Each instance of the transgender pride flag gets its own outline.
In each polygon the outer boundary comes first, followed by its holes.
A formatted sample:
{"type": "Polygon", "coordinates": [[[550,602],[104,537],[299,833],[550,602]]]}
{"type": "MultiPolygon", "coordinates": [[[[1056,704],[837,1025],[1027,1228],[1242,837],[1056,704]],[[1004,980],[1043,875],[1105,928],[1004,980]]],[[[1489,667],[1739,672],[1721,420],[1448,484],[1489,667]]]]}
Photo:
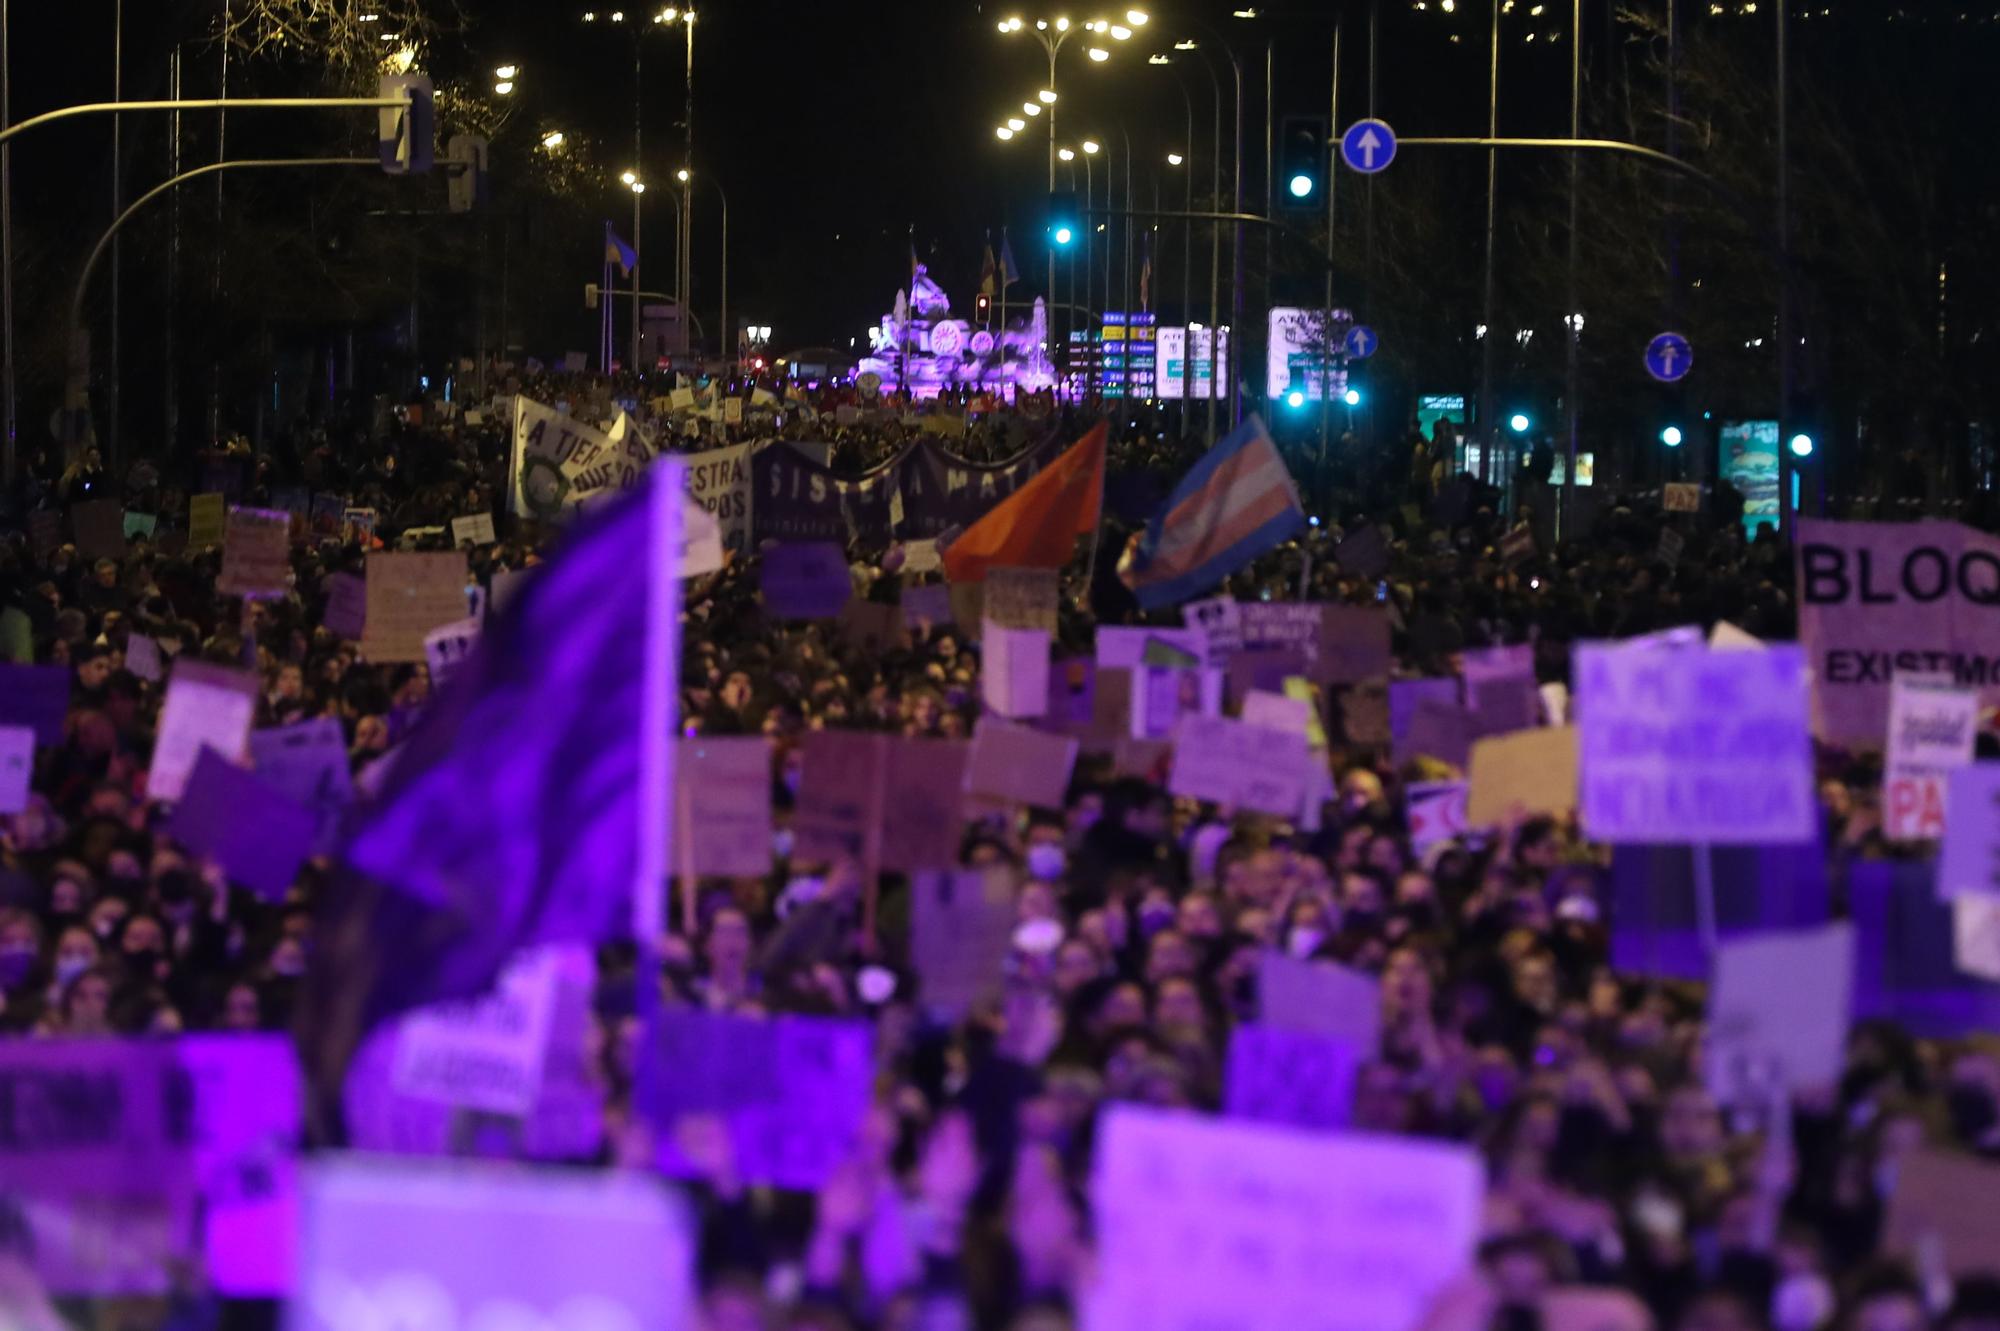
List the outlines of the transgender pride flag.
{"type": "Polygon", "coordinates": [[[1182,481],[1121,557],[1118,574],[1146,610],[1176,604],[1197,595],[1298,533],[1305,525],[1305,516],[1288,470],[1259,418],[1253,414],[1236,430],[1219,442],[1182,481]]]}

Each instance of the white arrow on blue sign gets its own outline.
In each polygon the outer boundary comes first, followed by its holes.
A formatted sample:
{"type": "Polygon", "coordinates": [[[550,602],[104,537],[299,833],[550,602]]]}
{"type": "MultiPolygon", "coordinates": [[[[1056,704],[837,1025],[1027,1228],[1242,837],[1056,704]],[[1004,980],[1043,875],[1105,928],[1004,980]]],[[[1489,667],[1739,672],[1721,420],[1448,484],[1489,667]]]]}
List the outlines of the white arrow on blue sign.
{"type": "Polygon", "coordinates": [[[1686,376],[1692,365],[1692,347],[1684,336],[1676,332],[1663,332],[1649,342],[1644,357],[1647,370],[1655,380],[1667,383],[1677,382],[1686,376]]]}
{"type": "Polygon", "coordinates": [[[1364,119],[1354,123],[1344,134],[1341,143],[1342,158],[1351,169],[1366,174],[1377,173],[1387,168],[1396,156],[1397,144],[1395,133],[1387,123],[1376,119],[1364,119]]]}
{"type": "Polygon", "coordinates": [[[1379,338],[1370,327],[1358,325],[1351,328],[1346,335],[1343,344],[1343,350],[1350,359],[1365,359],[1372,355],[1379,345],[1379,338]]]}

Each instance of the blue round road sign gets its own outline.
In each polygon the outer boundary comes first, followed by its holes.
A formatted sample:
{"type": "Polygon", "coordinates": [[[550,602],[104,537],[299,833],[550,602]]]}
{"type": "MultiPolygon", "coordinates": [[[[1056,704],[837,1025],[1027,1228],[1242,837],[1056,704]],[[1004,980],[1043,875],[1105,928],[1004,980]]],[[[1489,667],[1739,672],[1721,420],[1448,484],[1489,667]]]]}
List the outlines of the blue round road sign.
{"type": "Polygon", "coordinates": [[[1364,119],[1354,123],[1344,134],[1341,141],[1342,158],[1350,168],[1363,174],[1373,174],[1386,169],[1394,159],[1397,149],[1396,135],[1387,123],[1377,119],[1364,119]]]}
{"type": "Polygon", "coordinates": [[[1365,359],[1371,356],[1379,345],[1379,338],[1369,326],[1358,325],[1351,328],[1346,335],[1343,342],[1343,350],[1350,359],[1365,359]]]}
{"type": "Polygon", "coordinates": [[[1686,376],[1692,365],[1692,347],[1684,336],[1676,332],[1663,332],[1649,342],[1644,357],[1647,370],[1655,380],[1666,383],[1677,382],[1686,376]]]}

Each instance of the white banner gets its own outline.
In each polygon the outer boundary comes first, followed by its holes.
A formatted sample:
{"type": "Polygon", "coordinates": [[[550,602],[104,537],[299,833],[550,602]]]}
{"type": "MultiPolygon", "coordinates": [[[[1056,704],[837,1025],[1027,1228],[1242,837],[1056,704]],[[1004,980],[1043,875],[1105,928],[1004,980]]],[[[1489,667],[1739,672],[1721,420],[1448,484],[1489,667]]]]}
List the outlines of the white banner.
{"type": "Polygon", "coordinates": [[[687,493],[699,506],[714,517],[723,547],[741,554],[747,551],[751,536],[753,492],[750,461],[752,444],[742,445],[693,453],[687,456],[685,470],[687,493]]]}
{"type": "Polygon", "coordinates": [[[609,431],[599,431],[524,396],[515,396],[509,501],[512,512],[548,519],[593,499],[634,485],[654,455],[622,412],[609,431]]]}

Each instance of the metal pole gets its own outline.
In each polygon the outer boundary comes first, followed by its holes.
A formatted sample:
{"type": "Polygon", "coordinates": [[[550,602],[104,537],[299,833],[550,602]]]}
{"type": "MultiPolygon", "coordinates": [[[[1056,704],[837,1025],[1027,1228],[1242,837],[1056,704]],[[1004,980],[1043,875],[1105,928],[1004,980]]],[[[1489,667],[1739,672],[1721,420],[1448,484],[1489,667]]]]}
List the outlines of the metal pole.
{"type": "MultiPolygon", "coordinates": [[[[164,439],[163,453],[170,456],[178,450],[179,378],[175,341],[176,313],[178,304],[182,233],[181,194],[175,190],[171,204],[170,234],[166,270],[166,298],[162,324],[163,363],[165,368],[164,439]]],[[[170,176],[178,176],[182,169],[181,113],[177,110],[171,116],[168,166],[170,176]]],[[[170,96],[178,100],[182,94],[183,53],[181,44],[176,44],[170,58],[170,96]]]]}
{"type": "MultiPolygon", "coordinates": [[[[216,165],[220,165],[226,158],[226,137],[229,59],[228,36],[232,18],[232,0],[224,0],[218,103],[223,107],[218,114],[216,165]]],[[[212,257],[211,301],[219,305],[221,290],[224,208],[223,173],[218,170],[215,185],[215,245],[212,257]]],[[[219,360],[211,356],[211,377],[208,407],[207,442],[211,447],[219,442],[221,385],[219,360]]]]}
{"type": "MultiPolygon", "coordinates": [[[[0,500],[10,500],[16,473],[16,395],[13,302],[11,149],[0,144],[0,363],[0,414],[5,418],[0,420],[0,500]]],[[[11,119],[11,81],[9,77],[9,1],[0,0],[0,135],[5,133],[11,119]]]]}
{"type": "MultiPolygon", "coordinates": [[[[641,351],[641,339],[640,258],[642,242],[641,236],[643,192],[636,187],[633,191],[633,246],[635,258],[630,275],[632,295],[632,308],[630,322],[630,348],[627,368],[630,373],[638,373],[641,351]]],[[[680,305],[681,324],[685,328],[686,307],[684,302],[680,305]]]]}
{"type": "Polygon", "coordinates": [[[691,8],[683,14],[686,40],[685,100],[684,121],[685,136],[684,169],[688,172],[689,186],[680,199],[683,220],[680,226],[680,247],[682,255],[683,285],[681,332],[683,353],[688,349],[691,316],[687,313],[692,296],[692,238],[693,208],[692,172],[695,140],[693,128],[694,106],[695,42],[694,12],[691,8]]]}
{"type": "MultiPolygon", "coordinates": [[[[1210,376],[1206,398],[1206,427],[1209,444],[1213,445],[1218,436],[1214,353],[1221,314],[1220,287],[1221,225],[1212,221],[1209,228],[1211,237],[1210,276],[1208,310],[1210,350],[1210,376]]],[[[1212,64],[1203,60],[1210,77],[1213,101],[1211,168],[1211,206],[1221,198],[1222,127],[1222,103],[1219,80],[1212,64]]],[[[1192,393],[1194,352],[1192,336],[1187,355],[1188,393],[1192,393]]]]}
{"type": "MultiPolygon", "coordinates": [[[[108,445],[107,453],[115,473],[122,470],[121,411],[121,333],[120,326],[122,259],[122,243],[115,238],[111,258],[111,299],[109,337],[110,376],[107,393],[108,445]]],[[[111,216],[115,218],[122,209],[121,171],[122,167],[122,116],[114,112],[112,116],[112,149],[110,167],[111,216]]],[[[113,103],[122,101],[123,0],[114,0],[113,103]]]]}
{"type": "MultiPolygon", "coordinates": [[[[1051,345],[1046,357],[1051,365],[1055,364],[1057,348],[1063,343],[1058,336],[1057,312],[1054,308],[1055,261],[1054,246],[1045,244],[1046,264],[1046,288],[1049,294],[1048,327],[1051,345]]],[[[1054,193],[1056,155],[1055,140],[1058,103],[1050,103],[1046,110],[1046,171],[1048,192],[1054,193]]],[[[1042,41],[1048,57],[1048,80],[1045,86],[1050,90],[1056,89],[1056,64],[1060,43],[1043,36],[1042,41]]],[[[1005,270],[1000,273],[1000,282],[1005,286],[1005,270]]],[[[1085,241],[1089,245],[1089,236],[1086,232],[1085,241]]]]}
{"type": "Polygon", "coordinates": [[[1086,271],[1083,292],[1084,297],[1083,304],[1089,306],[1095,279],[1095,265],[1094,254],[1095,234],[1090,211],[1094,206],[1094,168],[1091,154],[1083,154],[1086,173],[1086,213],[1084,218],[1086,271]]]}
{"type": "MultiPolygon", "coordinates": [[[[1133,301],[1133,270],[1134,219],[1131,212],[1134,199],[1132,177],[1132,148],[1128,132],[1121,123],[1120,133],[1124,151],[1124,197],[1127,211],[1123,244],[1121,287],[1121,302],[1127,318],[1127,373],[1129,377],[1129,354],[1130,320],[1133,301]]],[[[1129,378],[1126,388],[1129,394],[1129,378]]]]}
{"type": "Polygon", "coordinates": [[[1775,90],[1777,101],[1777,180],[1776,187],[1779,266],[1779,295],[1776,324],[1778,348],[1778,402],[1777,406],[1781,533],[1790,539],[1796,514],[1793,493],[1798,475],[1789,445],[1793,382],[1793,349],[1789,220],[1789,175],[1787,74],[1788,50],[1786,5],[1780,2],[1776,8],[1775,90]]]}
{"type": "MultiPolygon", "coordinates": [[[[1274,118],[1275,42],[1267,38],[1265,74],[1265,115],[1263,193],[1263,213],[1267,216],[1275,216],[1277,195],[1274,177],[1274,118]]],[[[1268,338],[1268,313],[1271,303],[1271,282],[1276,243],[1275,235],[1267,232],[1265,239],[1265,264],[1261,285],[1261,311],[1265,316],[1265,334],[1268,338]]]]}
{"type": "Polygon", "coordinates": [[[726,367],[734,348],[733,330],[728,321],[728,261],[729,211],[726,193],[718,181],[713,181],[721,201],[720,300],[718,342],[720,352],[726,367]]]}
{"type": "MultiPolygon", "coordinates": [[[[1494,326],[1496,297],[1494,255],[1496,227],[1497,149],[1488,148],[1485,220],[1483,323],[1478,431],[1482,442],[1481,468],[1489,482],[1494,475],[1494,454],[1498,437],[1495,429],[1493,396],[1494,352],[1497,330],[1494,326]]],[[[1488,138],[1497,138],[1497,87],[1500,45],[1500,0],[1491,0],[1491,48],[1490,53],[1488,138]]]]}
{"type": "MultiPolygon", "coordinates": [[[[1236,390],[1240,379],[1240,360],[1234,340],[1240,333],[1243,317],[1244,258],[1243,251],[1243,227],[1240,221],[1235,224],[1232,246],[1232,287],[1231,352],[1228,365],[1227,384],[1232,429],[1241,423],[1242,411],[1241,393],[1236,390]]],[[[1234,179],[1232,211],[1242,213],[1243,99],[1241,65],[1231,50],[1229,54],[1235,76],[1235,112],[1234,179]]],[[[1220,329],[1213,334],[1211,365],[1211,380],[1218,377],[1215,372],[1221,338],[1220,329]]]]}
{"type": "MultiPolygon", "coordinates": [[[[1320,354],[1322,358],[1319,421],[1319,481],[1323,483],[1328,450],[1331,406],[1332,320],[1335,293],[1332,267],[1335,241],[1335,202],[1337,171],[1329,169],[1325,174],[1327,184],[1326,227],[1324,254],[1327,267],[1324,284],[1323,306],[1325,317],[1320,354]]],[[[1329,125],[1338,133],[1342,28],[1342,18],[1336,17],[1332,41],[1329,125]]]]}
{"type": "MultiPolygon", "coordinates": [[[[1573,533],[1576,468],[1578,464],[1580,393],[1579,359],[1581,330],[1578,321],[1579,201],[1579,153],[1569,152],[1569,201],[1567,275],[1565,395],[1567,462],[1557,521],[1558,537],[1573,533]]],[[[1570,138],[1581,138],[1580,118],[1581,98],[1581,67],[1583,36],[1581,28],[1582,0],[1573,0],[1570,138]]]]}

